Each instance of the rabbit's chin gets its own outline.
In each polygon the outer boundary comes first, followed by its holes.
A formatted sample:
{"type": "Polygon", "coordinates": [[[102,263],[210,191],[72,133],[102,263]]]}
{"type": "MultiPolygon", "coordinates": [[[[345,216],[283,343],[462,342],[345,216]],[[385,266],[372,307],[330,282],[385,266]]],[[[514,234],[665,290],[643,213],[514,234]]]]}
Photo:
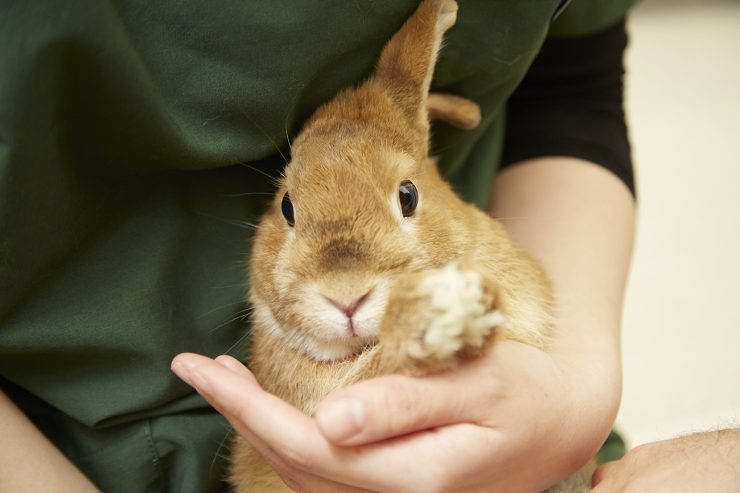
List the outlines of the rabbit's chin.
{"type": "Polygon", "coordinates": [[[311,316],[308,324],[315,332],[317,328],[322,328],[320,336],[296,329],[284,327],[278,322],[270,309],[266,304],[253,301],[254,311],[254,321],[265,331],[267,336],[276,339],[290,348],[306,355],[312,359],[319,361],[329,361],[345,359],[360,353],[367,348],[373,346],[377,343],[377,322],[371,325],[360,326],[361,332],[352,335],[345,329],[346,323],[336,321],[332,324],[315,316],[311,316]]]}

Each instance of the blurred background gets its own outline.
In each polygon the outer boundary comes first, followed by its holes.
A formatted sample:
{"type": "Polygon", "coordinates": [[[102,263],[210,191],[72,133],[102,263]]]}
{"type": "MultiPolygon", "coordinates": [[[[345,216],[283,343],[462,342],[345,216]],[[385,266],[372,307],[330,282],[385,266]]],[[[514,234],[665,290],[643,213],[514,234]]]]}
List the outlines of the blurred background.
{"type": "Polygon", "coordinates": [[[627,110],[638,182],[639,208],[637,243],[625,309],[623,329],[624,392],[618,425],[630,446],[691,432],[740,425],[740,1],[720,0],[643,0],[633,11],[629,22],[630,46],[627,56],[627,110]]]}

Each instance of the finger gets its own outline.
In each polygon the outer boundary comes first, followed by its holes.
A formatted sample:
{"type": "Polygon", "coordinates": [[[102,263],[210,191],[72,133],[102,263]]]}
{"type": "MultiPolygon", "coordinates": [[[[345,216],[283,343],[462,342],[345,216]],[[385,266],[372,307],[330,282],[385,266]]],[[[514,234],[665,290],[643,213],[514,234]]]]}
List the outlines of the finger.
{"type": "Polygon", "coordinates": [[[269,446],[262,440],[251,432],[247,431],[241,436],[247,441],[259,452],[280,478],[287,486],[295,491],[303,491],[322,493],[375,493],[371,490],[360,488],[330,480],[305,471],[288,466],[280,455],[269,446]]]}
{"type": "Polygon", "coordinates": [[[391,375],[361,382],[332,394],[319,405],[315,417],[319,428],[323,435],[333,443],[344,446],[352,446],[371,443],[434,427],[464,422],[474,422],[476,417],[472,415],[471,394],[470,389],[463,385],[458,385],[459,375],[448,375],[426,378],[416,378],[398,375],[391,375]],[[429,398],[435,395],[444,395],[444,399],[429,398]]]}
{"type": "MultiPolygon", "coordinates": [[[[187,363],[192,365],[188,379],[204,398],[228,419],[240,435],[249,439],[280,473],[298,484],[313,475],[327,487],[333,483],[344,486],[337,491],[345,491],[352,487],[374,491],[407,491],[410,477],[423,484],[433,474],[415,468],[419,457],[426,464],[440,464],[445,456],[446,444],[462,452],[455,455],[466,466],[476,459],[482,447],[490,443],[490,439],[477,437],[476,427],[468,425],[468,429],[457,433],[452,427],[359,448],[337,447],[327,441],[319,431],[315,421],[284,401],[262,390],[254,380],[239,374],[208,358],[195,355],[188,355],[187,363]]],[[[415,491],[426,491],[434,488],[423,488],[415,491]]]]}
{"type": "MultiPolygon", "coordinates": [[[[248,429],[241,426],[230,416],[220,410],[221,413],[225,415],[239,435],[252,445],[281,477],[287,483],[296,481],[291,479],[294,474],[285,465],[277,453],[273,450],[262,440],[248,429]]],[[[172,361],[171,368],[174,373],[184,381],[198,390],[201,394],[214,408],[219,409],[219,407],[211,395],[201,387],[199,390],[191,378],[191,371],[199,366],[212,364],[211,360],[201,355],[189,353],[183,353],[176,356],[172,361]]],[[[258,385],[253,375],[239,362],[233,358],[221,355],[213,361],[241,378],[245,379],[249,385],[258,385]]]]}
{"type": "Polygon", "coordinates": [[[294,407],[275,396],[262,390],[249,371],[241,368],[233,370],[234,363],[225,358],[218,362],[199,355],[187,354],[176,357],[173,366],[187,373],[184,378],[215,408],[227,418],[240,435],[244,436],[270,461],[271,465],[285,476],[294,477],[307,477],[306,473],[323,476],[341,485],[344,476],[340,467],[336,466],[331,445],[321,435],[313,420],[294,407]]]}
{"type": "MultiPolygon", "coordinates": [[[[592,488],[596,487],[606,479],[609,475],[610,471],[618,461],[612,461],[607,463],[600,465],[594,472],[592,476],[591,483],[592,488]]],[[[602,491],[601,489],[598,491],[602,491]]]]}
{"type": "Polygon", "coordinates": [[[171,370],[186,383],[192,386],[190,379],[190,371],[199,365],[200,365],[213,360],[202,355],[191,353],[181,353],[174,357],[171,363],[171,370]]]}
{"type": "Polygon", "coordinates": [[[216,356],[215,361],[225,367],[239,374],[256,380],[253,374],[247,368],[243,363],[232,357],[227,355],[221,355],[217,357],[216,356]]]}
{"type": "Polygon", "coordinates": [[[249,370],[240,363],[229,356],[220,356],[213,360],[198,354],[184,353],[175,357],[172,363],[172,370],[187,383],[195,388],[209,403],[229,420],[236,431],[257,449],[264,458],[276,469],[282,465],[278,454],[256,435],[239,423],[233,415],[233,411],[229,411],[229,406],[239,405],[231,402],[224,405],[214,398],[210,389],[210,384],[199,376],[193,381],[192,372],[202,367],[215,366],[232,373],[235,380],[232,385],[247,392],[251,389],[259,388],[259,384],[249,370]],[[236,380],[243,380],[237,383],[236,380]]]}
{"type": "Polygon", "coordinates": [[[261,439],[252,433],[247,431],[240,435],[256,449],[285,484],[294,491],[306,492],[329,493],[373,493],[373,491],[340,483],[288,466],[280,455],[270,447],[261,439]]]}
{"type": "Polygon", "coordinates": [[[262,456],[265,460],[285,484],[295,491],[302,491],[334,493],[373,493],[373,491],[361,488],[357,488],[346,484],[342,484],[287,466],[280,456],[259,438],[250,432],[246,431],[241,437],[252,445],[262,456]]]}
{"type": "Polygon", "coordinates": [[[299,481],[308,474],[343,485],[375,491],[425,491],[439,490],[439,482],[454,478],[461,481],[467,472],[486,463],[482,458],[497,453],[493,445],[499,438],[491,438],[491,430],[467,424],[456,425],[419,433],[363,447],[338,447],[326,440],[319,430],[315,421],[279,398],[262,390],[253,379],[243,376],[208,358],[196,355],[187,355],[187,363],[192,365],[188,379],[207,401],[223,414],[241,435],[260,444],[257,449],[273,455],[270,460],[282,473],[299,481]],[[418,464],[445,464],[445,468],[418,468],[418,464]],[[450,457],[449,450],[456,450],[454,457],[450,457]]]}
{"type": "Polygon", "coordinates": [[[373,490],[369,490],[335,482],[307,473],[300,473],[289,477],[281,477],[288,486],[295,491],[303,492],[330,493],[374,493],[373,490]]]}
{"type": "Polygon", "coordinates": [[[595,486],[590,490],[589,489],[589,493],[615,493],[620,490],[615,490],[612,484],[612,487],[610,487],[610,483],[611,482],[607,481],[606,482],[602,482],[599,484],[595,486]]]}
{"type": "MultiPolygon", "coordinates": [[[[265,459],[284,483],[290,488],[295,491],[305,492],[330,493],[372,493],[374,491],[339,483],[313,474],[288,467],[270,450],[268,454],[262,454],[265,459]]],[[[257,445],[249,440],[259,451],[260,449],[257,445]]]]}
{"type": "Polygon", "coordinates": [[[499,438],[495,432],[470,424],[458,424],[419,432],[360,447],[342,447],[341,464],[347,475],[355,481],[364,481],[367,488],[379,491],[391,491],[404,493],[430,491],[489,491],[485,484],[476,484],[481,478],[485,478],[490,471],[492,457],[500,456],[499,438]]]}
{"type": "MultiPolygon", "coordinates": [[[[501,398],[514,392],[522,392],[522,387],[515,389],[505,387],[511,379],[505,375],[513,368],[520,368],[516,377],[520,381],[538,381],[543,372],[551,373],[552,359],[542,351],[519,343],[505,341],[495,345],[487,355],[462,364],[456,370],[421,378],[391,375],[364,381],[333,393],[320,404],[316,412],[316,419],[323,435],[333,443],[344,446],[353,446],[372,443],[430,428],[459,423],[476,423],[492,428],[497,428],[496,418],[503,413],[490,414],[490,410],[499,404],[501,398]],[[516,362],[521,358],[538,363],[524,372],[516,362]],[[444,396],[444,398],[431,398],[431,396],[444,396]]],[[[521,409],[519,413],[528,413],[530,409],[521,409]]],[[[527,418],[520,416],[523,421],[527,418]]]]}
{"type": "Polygon", "coordinates": [[[231,382],[234,389],[243,389],[242,385],[246,383],[254,393],[258,385],[254,377],[246,367],[237,360],[229,356],[222,355],[213,360],[203,356],[195,354],[183,353],[174,359],[172,365],[173,371],[184,380],[195,387],[207,400],[224,414],[243,438],[249,442],[265,459],[287,485],[297,491],[338,492],[366,493],[372,491],[336,482],[293,468],[286,464],[282,456],[237,418],[241,413],[233,409],[236,404],[220,395],[218,386],[214,391],[207,379],[204,380],[200,373],[217,363],[244,382],[231,382]],[[199,374],[193,380],[192,376],[193,370],[199,374]]]}
{"type": "Polygon", "coordinates": [[[298,426],[302,426],[305,431],[310,431],[312,420],[296,409],[275,396],[263,391],[249,370],[239,363],[224,357],[216,361],[201,355],[185,353],[177,356],[173,361],[173,371],[197,390],[212,405],[230,417],[238,419],[238,425],[244,429],[245,425],[250,431],[266,429],[268,425],[275,424],[275,419],[294,422],[298,426]],[[272,413],[278,418],[270,418],[272,413]]]}

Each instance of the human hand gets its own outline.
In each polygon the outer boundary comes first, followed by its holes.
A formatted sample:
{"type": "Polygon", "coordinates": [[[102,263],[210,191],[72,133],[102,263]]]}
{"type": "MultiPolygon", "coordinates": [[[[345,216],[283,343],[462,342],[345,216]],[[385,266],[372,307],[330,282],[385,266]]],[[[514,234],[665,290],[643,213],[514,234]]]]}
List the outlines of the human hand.
{"type": "Polygon", "coordinates": [[[717,432],[707,432],[664,441],[645,444],[631,450],[622,459],[602,465],[595,473],[592,481],[594,493],[620,493],[639,492],[662,493],[694,493],[699,492],[732,493],[740,492],[740,430],[725,430],[717,432]]]}
{"type": "Polygon", "coordinates": [[[291,488],[301,491],[331,492],[372,491],[394,492],[477,491],[538,492],[579,467],[594,453],[609,429],[597,419],[589,421],[590,411],[579,405],[587,400],[581,378],[560,365],[548,354],[528,346],[506,341],[496,344],[487,356],[468,362],[453,372],[421,378],[390,375],[362,382],[332,394],[319,407],[314,419],[261,389],[249,371],[232,357],[220,356],[215,361],[199,355],[183,354],[173,359],[173,371],[190,384],[232,423],[237,432],[253,444],[291,488]]]}

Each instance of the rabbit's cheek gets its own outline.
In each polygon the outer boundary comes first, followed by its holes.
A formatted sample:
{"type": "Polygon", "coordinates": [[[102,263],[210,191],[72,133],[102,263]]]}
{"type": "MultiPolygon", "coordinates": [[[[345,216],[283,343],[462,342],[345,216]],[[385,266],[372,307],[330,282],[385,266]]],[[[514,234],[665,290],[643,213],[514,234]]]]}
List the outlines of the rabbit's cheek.
{"type": "Polygon", "coordinates": [[[284,333],[282,326],[278,323],[268,305],[254,296],[251,299],[253,307],[253,322],[265,328],[268,333],[276,337],[283,337],[284,333]]]}
{"type": "Polygon", "coordinates": [[[290,234],[280,249],[272,269],[272,275],[276,289],[280,293],[284,293],[289,292],[291,287],[296,282],[296,277],[290,267],[293,252],[291,247],[294,241],[294,232],[290,230],[290,234]]]}

